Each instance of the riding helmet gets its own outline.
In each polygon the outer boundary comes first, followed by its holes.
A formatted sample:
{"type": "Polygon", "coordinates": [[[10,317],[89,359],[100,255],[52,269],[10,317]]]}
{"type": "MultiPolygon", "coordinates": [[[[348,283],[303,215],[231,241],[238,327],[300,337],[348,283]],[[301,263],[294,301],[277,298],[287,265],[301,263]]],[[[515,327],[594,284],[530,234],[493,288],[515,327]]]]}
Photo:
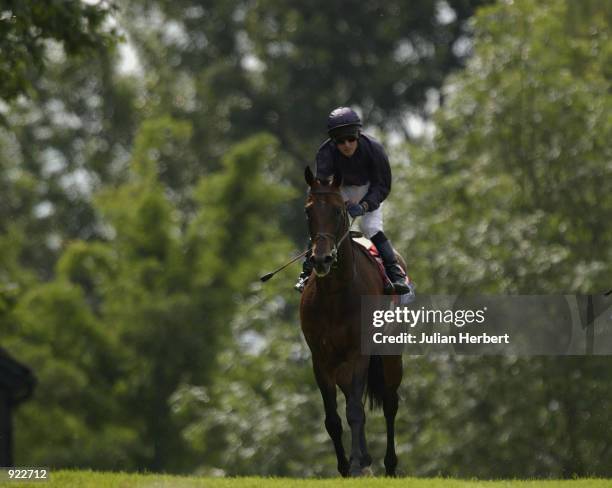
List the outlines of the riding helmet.
{"type": "Polygon", "coordinates": [[[362,125],[361,119],[355,111],[348,107],[338,107],[329,114],[327,124],[328,134],[332,137],[339,132],[357,132],[362,125]]]}

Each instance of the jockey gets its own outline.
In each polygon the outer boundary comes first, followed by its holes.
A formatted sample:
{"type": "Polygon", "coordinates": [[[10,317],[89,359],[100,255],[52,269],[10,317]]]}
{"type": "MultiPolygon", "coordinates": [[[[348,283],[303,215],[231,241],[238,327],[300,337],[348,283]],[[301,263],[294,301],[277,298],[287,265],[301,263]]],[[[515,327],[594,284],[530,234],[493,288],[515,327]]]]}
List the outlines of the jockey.
{"type": "MultiPolygon", "coordinates": [[[[393,247],[383,231],[382,204],[389,194],[391,187],[391,171],[388,158],[382,145],[372,137],[361,132],[361,120],[355,111],[347,107],[338,107],[329,114],[327,127],[329,138],[322,144],[315,157],[317,178],[326,179],[332,176],[338,168],[342,176],[341,192],[345,200],[348,212],[352,218],[361,216],[359,223],[362,232],[376,247],[383,261],[388,276],[397,294],[411,293],[406,275],[397,260],[393,247]]],[[[313,269],[312,260],[307,256],[303,263],[303,270],[295,286],[298,291],[302,292],[313,269]]]]}

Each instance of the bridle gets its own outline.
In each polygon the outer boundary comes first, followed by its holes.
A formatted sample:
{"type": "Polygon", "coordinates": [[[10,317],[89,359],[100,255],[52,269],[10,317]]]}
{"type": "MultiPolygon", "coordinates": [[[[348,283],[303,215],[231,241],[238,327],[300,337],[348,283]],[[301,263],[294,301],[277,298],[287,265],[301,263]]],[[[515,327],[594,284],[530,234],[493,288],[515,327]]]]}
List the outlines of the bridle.
{"type": "MultiPolygon", "coordinates": [[[[332,264],[337,261],[337,250],[344,240],[349,234],[355,219],[352,220],[347,231],[338,242],[337,239],[337,233],[341,224],[345,224],[347,219],[347,213],[346,208],[343,207],[343,218],[338,224],[335,234],[327,233],[317,233],[313,239],[314,242],[319,236],[330,239],[334,243],[333,252],[333,258],[334,260],[332,264]]],[[[295,256],[288,262],[275,270],[260,277],[260,282],[266,282],[272,278],[277,273],[296,261],[300,258],[305,256],[312,250],[312,246],[310,248],[302,252],[295,256]]],[[[310,194],[338,194],[337,192],[327,191],[318,191],[312,192],[311,190],[310,194]]],[[[356,274],[353,271],[353,276],[356,274]]]]}
{"type": "MultiPolygon", "coordinates": [[[[312,239],[313,243],[317,241],[320,238],[329,239],[333,245],[331,253],[333,261],[332,260],[332,265],[336,263],[337,261],[338,250],[344,240],[346,239],[355,220],[354,219],[348,224],[347,219],[348,215],[346,208],[342,207],[342,218],[338,220],[336,229],[334,233],[322,232],[317,232],[312,239]],[[348,230],[344,234],[339,240],[337,235],[342,225],[348,225],[348,230]]],[[[328,191],[314,191],[310,190],[310,195],[320,195],[329,194],[338,195],[338,192],[328,191]]],[[[319,203],[328,204],[323,201],[319,203]]]]}

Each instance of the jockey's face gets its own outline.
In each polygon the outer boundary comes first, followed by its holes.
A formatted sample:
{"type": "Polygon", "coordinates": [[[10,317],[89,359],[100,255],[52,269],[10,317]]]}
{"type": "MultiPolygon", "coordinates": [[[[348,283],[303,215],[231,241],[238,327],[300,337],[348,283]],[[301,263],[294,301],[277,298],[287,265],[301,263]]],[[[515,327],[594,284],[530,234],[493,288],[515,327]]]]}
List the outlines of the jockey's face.
{"type": "Polygon", "coordinates": [[[358,139],[353,136],[346,136],[334,140],[337,147],[342,154],[347,157],[351,157],[355,152],[358,146],[358,139]]]}

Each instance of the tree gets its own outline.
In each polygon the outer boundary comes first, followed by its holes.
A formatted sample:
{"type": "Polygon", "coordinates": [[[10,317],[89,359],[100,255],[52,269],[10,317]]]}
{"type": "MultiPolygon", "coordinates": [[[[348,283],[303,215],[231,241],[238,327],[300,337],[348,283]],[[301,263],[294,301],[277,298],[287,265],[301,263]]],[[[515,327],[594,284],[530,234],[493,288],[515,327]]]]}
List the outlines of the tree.
{"type": "MultiPolygon", "coordinates": [[[[271,136],[261,135],[238,145],[223,161],[224,170],[202,181],[196,195],[200,210],[197,214],[181,213],[171,188],[160,181],[177,161],[174,149],[183,145],[191,135],[189,124],[166,117],[145,122],[136,140],[129,181],[115,188],[107,188],[96,199],[106,230],[106,240],[72,242],[62,255],[57,268],[58,279],[48,286],[60,293],[71,293],[79,309],[60,306],[64,302],[51,301],[48,306],[58,318],[63,316],[68,322],[62,333],[68,340],[79,340],[78,324],[86,325],[114,345],[111,356],[103,354],[104,347],[90,345],[86,349],[102,354],[112,366],[109,378],[106,416],[93,416],[98,420],[108,417],[112,424],[108,434],[121,433],[119,427],[129,425],[130,429],[121,438],[124,461],[98,459],[96,453],[82,450],[72,464],[65,459],[54,460],[58,465],[103,466],[128,469],[138,466],[153,470],[185,471],[193,467],[199,451],[186,442],[181,432],[190,424],[172,409],[173,396],[186,388],[207,388],[218,371],[217,353],[230,342],[228,324],[234,315],[237,302],[257,292],[250,286],[271,260],[287,254],[290,248],[275,224],[275,212],[292,193],[282,185],[268,186],[275,176],[269,162],[281,158],[277,144],[271,136]]],[[[34,339],[22,329],[33,308],[27,295],[16,320],[15,341],[24,341],[24,352],[34,339]]],[[[57,445],[67,445],[70,434],[68,426],[61,425],[56,429],[57,445]]],[[[94,371],[83,371],[80,363],[68,360],[66,366],[74,369],[86,380],[94,371]]],[[[50,362],[59,357],[56,351],[42,351],[39,356],[50,362]]],[[[66,344],[66,354],[79,355],[82,347],[66,344]]],[[[37,325],[49,333],[49,321],[38,317],[37,325]]],[[[25,439],[30,439],[40,426],[30,432],[24,419],[25,439]]],[[[69,389],[80,403],[88,396],[69,389]]],[[[87,408],[73,414],[88,418],[87,408]]],[[[39,452],[48,452],[49,446],[44,444],[39,452]]],[[[32,408],[41,408],[39,398],[32,408]]],[[[65,411],[60,404],[57,414],[65,411]]]]}
{"type": "Polygon", "coordinates": [[[607,290],[612,236],[609,226],[602,225],[612,213],[612,181],[609,167],[611,126],[608,115],[612,101],[608,92],[607,59],[610,43],[605,34],[609,19],[595,12],[585,32],[574,33],[569,20],[572,11],[565,2],[551,1],[538,8],[527,1],[483,9],[476,24],[476,50],[465,72],[449,79],[447,103],[436,118],[437,135],[432,145],[424,141],[421,149],[413,147],[415,163],[406,176],[414,196],[405,212],[414,215],[410,248],[415,261],[428,262],[428,274],[420,279],[425,289],[521,292],[594,292],[607,290]],[[518,28],[509,32],[505,25],[511,18],[518,28]],[[428,242],[432,234],[439,245],[434,247],[428,242]],[[428,241],[415,238],[428,235],[428,241]]]}
{"type": "MultiPolygon", "coordinates": [[[[469,28],[467,22],[477,6],[487,1],[412,2],[409,8],[401,2],[370,2],[343,8],[334,3],[320,1],[312,3],[270,1],[260,2],[220,1],[207,4],[190,0],[164,2],[125,2],[123,24],[143,63],[150,99],[149,110],[188,118],[194,127],[193,152],[202,164],[200,172],[217,169],[214,165],[229,148],[231,141],[242,139],[260,131],[268,131],[278,138],[292,159],[283,172],[296,188],[303,187],[302,171],[325,136],[325,118],[331,109],[341,104],[360,106],[367,123],[403,132],[406,112],[424,114],[427,99],[432,97],[447,73],[460,67],[469,53],[469,28]]],[[[295,224],[301,214],[301,202],[296,199],[284,226],[296,242],[303,242],[303,233],[295,224]]]]}
{"type": "MultiPolygon", "coordinates": [[[[407,250],[413,277],[424,293],[599,293],[610,287],[612,238],[610,226],[603,225],[612,215],[612,169],[609,164],[612,129],[609,116],[612,100],[609,90],[610,16],[605,2],[590,2],[579,17],[572,2],[519,0],[481,9],[475,19],[474,53],[465,70],[447,79],[445,102],[435,117],[436,131],[434,139],[410,146],[411,163],[400,168],[392,222],[400,234],[399,247],[407,250]]],[[[407,393],[409,411],[425,410],[416,427],[401,417],[398,431],[412,431],[411,452],[444,451],[444,460],[412,458],[417,473],[485,477],[610,475],[610,452],[607,448],[609,413],[597,407],[610,398],[610,369],[605,358],[464,358],[433,359],[429,365],[418,364],[437,378],[435,394],[427,397],[428,384],[407,393]]]]}
{"type": "Polygon", "coordinates": [[[16,419],[16,458],[50,466],[87,467],[102,469],[135,468],[134,453],[138,445],[136,432],[126,419],[116,416],[119,410],[114,398],[119,380],[121,358],[121,348],[100,324],[88,306],[80,289],[62,280],[31,287],[21,298],[8,317],[10,322],[3,324],[3,345],[8,348],[35,371],[37,383],[33,398],[20,409],[16,419]]]}
{"type": "Polygon", "coordinates": [[[63,245],[71,239],[92,239],[99,237],[101,230],[92,202],[92,195],[105,183],[120,183],[127,174],[127,164],[139,118],[136,109],[136,87],[131,79],[116,76],[115,55],[100,48],[85,64],[83,60],[71,58],[47,64],[44,76],[31,80],[36,92],[35,98],[13,102],[6,114],[7,127],[0,128],[0,180],[11,187],[7,189],[0,209],[1,225],[17,225],[30,237],[23,242],[19,260],[43,279],[51,279],[56,261],[63,245]]]}
{"type": "Polygon", "coordinates": [[[40,75],[46,62],[47,48],[51,41],[59,45],[68,56],[87,54],[98,49],[100,45],[110,45],[116,38],[115,30],[105,28],[105,22],[115,8],[112,3],[104,1],[94,4],[73,0],[40,3],[34,0],[3,0],[0,4],[0,50],[2,54],[0,61],[0,98],[6,101],[13,99],[19,95],[31,95],[33,90],[33,79],[40,75]]]}

